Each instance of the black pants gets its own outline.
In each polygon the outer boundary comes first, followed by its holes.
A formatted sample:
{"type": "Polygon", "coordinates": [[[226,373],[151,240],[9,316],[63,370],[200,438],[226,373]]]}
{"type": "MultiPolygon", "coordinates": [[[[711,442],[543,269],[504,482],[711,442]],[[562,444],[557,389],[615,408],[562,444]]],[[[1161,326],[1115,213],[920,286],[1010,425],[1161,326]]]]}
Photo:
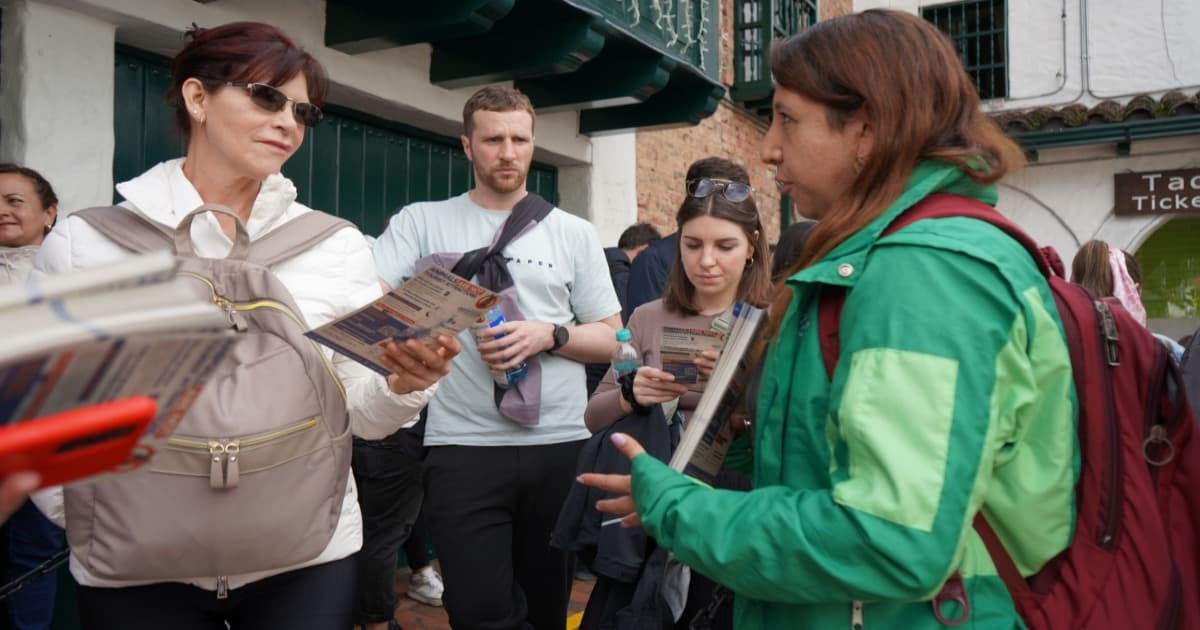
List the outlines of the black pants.
{"type": "Polygon", "coordinates": [[[549,537],[574,476],[576,460],[583,441],[549,445],[500,447],[444,446],[431,448],[426,460],[426,514],[446,587],[443,599],[452,625],[457,630],[561,630],[565,622],[573,570],[567,553],[549,547],[549,537]]]}
{"type": "Polygon", "coordinates": [[[354,609],[354,623],[359,624],[388,621],[393,618],[397,600],[394,583],[395,571],[399,549],[409,538],[421,507],[423,492],[422,483],[421,436],[410,433],[411,429],[404,429],[386,438],[378,441],[354,440],[352,465],[363,522],[363,547],[358,556],[358,586],[354,609]]]}
{"type": "Polygon", "coordinates": [[[114,588],[79,587],[78,594],[81,625],[84,630],[225,630],[227,621],[229,630],[345,630],[351,626],[351,611],[355,586],[356,557],[351,557],[270,577],[230,591],[227,599],[218,600],[213,592],[182,583],[165,582],[142,586],[114,588]]]}
{"type": "Polygon", "coordinates": [[[427,518],[422,510],[419,514],[411,529],[408,539],[404,542],[403,547],[405,553],[407,564],[411,570],[415,571],[431,564],[432,560],[428,547],[430,540],[427,518]]]}

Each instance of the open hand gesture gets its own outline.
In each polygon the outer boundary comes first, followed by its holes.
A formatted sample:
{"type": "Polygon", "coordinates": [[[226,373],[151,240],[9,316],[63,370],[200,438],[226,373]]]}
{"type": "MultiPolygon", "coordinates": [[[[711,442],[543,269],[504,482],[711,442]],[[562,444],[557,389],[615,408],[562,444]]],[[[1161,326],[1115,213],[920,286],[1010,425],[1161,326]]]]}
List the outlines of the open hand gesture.
{"type": "MultiPolygon", "coordinates": [[[[622,527],[636,527],[642,525],[641,516],[637,513],[631,493],[631,475],[586,473],[576,478],[579,482],[590,487],[622,495],[615,498],[598,501],[596,506],[599,511],[622,516],[620,523],[622,527]]],[[[631,460],[645,452],[644,448],[634,439],[626,434],[616,433],[611,436],[612,443],[631,460]]]]}
{"type": "Polygon", "coordinates": [[[389,389],[395,394],[404,394],[426,389],[450,371],[452,359],[461,351],[461,346],[455,337],[439,334],[435,339],[436,348],[410,338],[402,343],[391,341],[384,344],[380,361],[394,373],[387,377],[389,389]]]}

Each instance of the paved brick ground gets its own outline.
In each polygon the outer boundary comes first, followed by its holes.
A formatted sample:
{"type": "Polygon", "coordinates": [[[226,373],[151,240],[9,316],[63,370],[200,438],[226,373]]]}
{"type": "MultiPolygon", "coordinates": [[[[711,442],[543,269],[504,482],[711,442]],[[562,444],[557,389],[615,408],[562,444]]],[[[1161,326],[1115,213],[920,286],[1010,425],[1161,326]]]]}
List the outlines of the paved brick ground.
{"type": "MultiPolygon", "coordinates": [[[[397,611],[396,618],[404,630],[449,630],[450,628],[444,608],[428,606],[417,602],[403,595],[407,590],[409,575],[406,569],[397,573],[396,589],[401,595],[397,611]]],[[[572,597],[568,613],[574,625],[567,624],[565,619],[564,627],[570,630],[578,625],[578,614],[583,611],[594,582],[576,581],[573,586],[572,597]]]]}

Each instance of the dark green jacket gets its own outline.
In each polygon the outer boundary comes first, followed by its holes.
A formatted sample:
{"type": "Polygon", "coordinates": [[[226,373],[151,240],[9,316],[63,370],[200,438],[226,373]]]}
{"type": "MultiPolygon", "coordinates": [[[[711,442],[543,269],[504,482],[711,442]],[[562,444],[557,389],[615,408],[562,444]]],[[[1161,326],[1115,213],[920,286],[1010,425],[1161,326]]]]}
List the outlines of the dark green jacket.
{"type": "Polygon", "coordinates": [[[973,219],[953,218],[921,221],[883,239],[881,233],[890,221],[929,193],[952,192],[995,204],[996,187],[977,185],[959,170],[939,161],[919,164],[903,194],[881,217],[842,243],[823,260],[786,280],[795,293],[768,356],[758,402],[753,463],[754,491],[743,493],[710,489],[676,473],[650,457],[638,457],[633,464],[633,493],[648,532],[685,563],[736,591],[738,629],[848,628],[854,602],[864,602],[862,620],[866,628],[915,629],[940,627],[928,602],[955,571],[964,576],[972,612],[967,628],[1016,628],[1023,627],[971,522],[981,506],[1023,572],[1030,574],[1068,545],[1074,527],[1074,488],[1079,466],[1075,428],[1076,402],[1066,344],[1048,286],[1023,248],[994,227],[973,219]],[[840,357],[832,382],[826,377],[816,333],[818,294],[828,284],[850,289],[842,316],[840,357]]]}

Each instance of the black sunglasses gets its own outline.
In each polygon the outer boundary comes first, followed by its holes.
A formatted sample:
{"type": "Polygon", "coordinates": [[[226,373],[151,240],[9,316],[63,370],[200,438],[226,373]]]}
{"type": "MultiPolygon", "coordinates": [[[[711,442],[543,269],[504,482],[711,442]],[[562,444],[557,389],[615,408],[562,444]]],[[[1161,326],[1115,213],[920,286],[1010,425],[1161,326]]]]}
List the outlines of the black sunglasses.
{"type": "Polygon", "coordinates": [[[687,181],[687,194],[696,198],[705,198],[719,190],[727,200],[733,203],[739,203],[746,200],[754,191],[748,184],[724,179],[700,178],[687,181]]]}
{"type": "Polygon", "coordinates": [[[323,119],[323,113],[319,107],[310,103],[298,101],[289,97],[277,88],[266,84],[231,81],[225,81],[226,85],[247,89],[253,102],[260,107],[271,112],[280,112],[290,102],[293,107],[293,113],[297,122],[302,125],[309,127],[314,127],[323,119]]]}

